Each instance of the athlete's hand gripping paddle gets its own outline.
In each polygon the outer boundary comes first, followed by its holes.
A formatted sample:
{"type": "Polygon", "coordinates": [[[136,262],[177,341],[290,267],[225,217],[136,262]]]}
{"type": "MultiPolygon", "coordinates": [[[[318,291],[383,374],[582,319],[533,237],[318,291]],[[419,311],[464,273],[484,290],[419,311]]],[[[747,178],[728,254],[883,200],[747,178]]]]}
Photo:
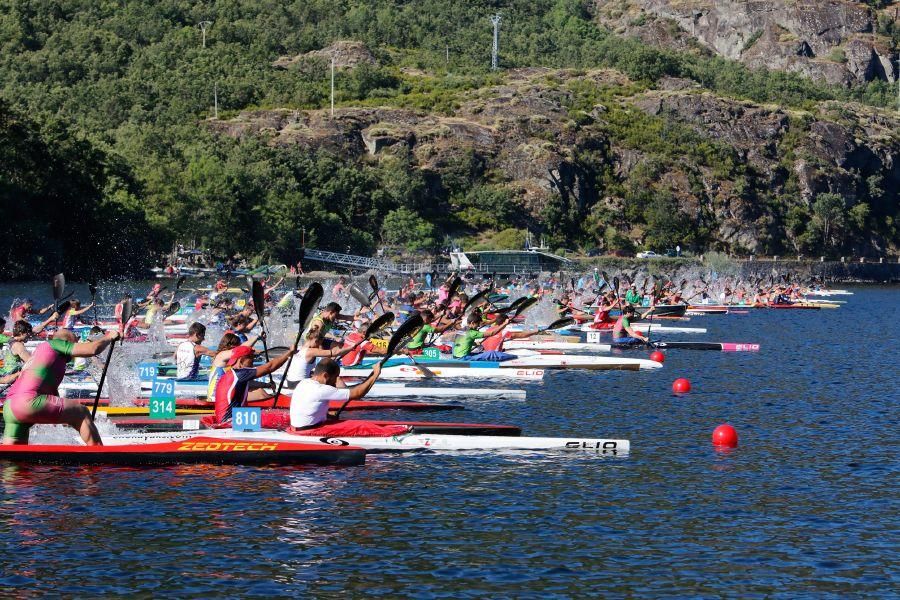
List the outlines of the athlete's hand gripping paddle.
{"type": "MultiPolygon", "coordinates": [[[[295,346],[300,344],[301,337],[314,316],[317,309],[324,294],[324,291],[320,283],[314,281],[308,288],[301,301],[298,312],[298,331],[295,342],[295,346]]],[[[273,407],[277,406],[277,401],[286,379],[294,356],[293,353],[289,358],[285,368],[284,373],[275,394],[273,407]]]]}
{"type": "MultiPolygon", "coordinates": [[[[409,342],[424,325],[424,322],[420,314],[415,314],[411,316],[398,328],[389,341],[385,356],[380,362],[382,366],[401,348],[409,342]]],[[[340,414],[349,403],[349,398],[335,414],[335,418],[339,418],[340,414]]]]}
{"type": "MultiPolygon", "coordinates": [[[[98,383],[98,387],[91,413],[91,420],[94,421],[100,398],[102,392],[111,358],[115,344],[115,339],[110,344],[105,363],[98,383]]],[[[132,309],[132,300],[128,298],[123,303],[122,317],[123,329],[120,333],[124,336],[124,329],[127,325],[131,317],[132,309]]]]}

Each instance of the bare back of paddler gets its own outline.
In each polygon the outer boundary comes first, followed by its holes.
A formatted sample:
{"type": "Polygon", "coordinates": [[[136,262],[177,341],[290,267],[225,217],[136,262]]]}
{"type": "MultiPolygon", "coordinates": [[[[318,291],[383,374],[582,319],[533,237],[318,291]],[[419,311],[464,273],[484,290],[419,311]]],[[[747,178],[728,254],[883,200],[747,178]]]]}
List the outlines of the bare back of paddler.
{"type": "Polygon", "coordinates": [[[28,444],[30,428],[35,424],[66,424],[77,430],[87,445],[101,445],[102,441],[90,415],[90,411],[76,400],[60,398],[58,387],[64,376],[67,362],[74,357],[90,357],[98,354],[121,335],[113,330],[100,340],[86,343],[75,343],[77,338],[73,332],[64,329],[57,332],[51,341],[40,344],[33,353],[31,359],[9,391],[3,409],[5,427],[2,445],[28,444]]]}

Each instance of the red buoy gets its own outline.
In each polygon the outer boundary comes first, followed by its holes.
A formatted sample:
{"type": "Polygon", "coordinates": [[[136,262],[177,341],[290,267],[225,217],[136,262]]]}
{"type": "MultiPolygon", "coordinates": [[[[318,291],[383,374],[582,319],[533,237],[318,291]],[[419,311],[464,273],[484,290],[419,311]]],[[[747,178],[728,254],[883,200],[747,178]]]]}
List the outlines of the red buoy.
{"type": "Polygon", "coordinates": [[[672,385],[673,392],[678,393],[685,393],[690,392],[691,388],[691,384],[689,380],[685,378],[679,378],[674,381],[672,385]]]}
{"type": "Polygon", "coordinates": [[[714,446],[734,448],[738,446],[738,435],[734,427],[728,424],[722,424],[715,428],[712,434],[712,442],[714,446]]]}
{"type": "Polygon", "coordinates": [[[665,355],[661,352],[657,350],[653,352],[649,355],[649,359],[656,362],[661,363],[665,363],[665,355]]]}

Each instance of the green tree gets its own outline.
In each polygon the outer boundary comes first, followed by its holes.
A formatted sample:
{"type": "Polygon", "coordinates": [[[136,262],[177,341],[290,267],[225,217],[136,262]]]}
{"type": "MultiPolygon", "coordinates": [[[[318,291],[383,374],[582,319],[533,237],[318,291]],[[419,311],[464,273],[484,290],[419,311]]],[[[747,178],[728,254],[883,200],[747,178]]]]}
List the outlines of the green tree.
{"type": "Polygon", "coordinates": [[[402,207],[392,211],[385,217],[382,229],[382,238],[386,244],[403,247],[411,252],[426,251],[433,251],[437,246],[439,241],[435,227],[412,211],[402,207]]]}

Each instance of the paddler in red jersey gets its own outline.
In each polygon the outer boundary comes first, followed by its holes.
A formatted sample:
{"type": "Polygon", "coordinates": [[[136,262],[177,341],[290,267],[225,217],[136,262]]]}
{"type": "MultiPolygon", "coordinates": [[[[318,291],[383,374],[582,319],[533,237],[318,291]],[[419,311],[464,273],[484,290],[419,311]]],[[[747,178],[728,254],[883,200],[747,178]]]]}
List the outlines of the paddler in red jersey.
{"type": "MultiPolygon", "coordinates": [[[[224,373],[220,376],[215,389],[215,414],[202,418],[204,425],[220,428],[228,427],[231,421],[233,408],[245,406],[248,400],[260,400],[272,396],[263,390],[256,390],[250,395],[250,384],[256,379],[270,374],[282,367],[297,349],[296,344],[283,354],[258,367],[253,366],[255,351],[250,346],[239,346],[233,348],[224,373]]],[[[262,419],[262,427],[279,427],[284,425],[283,416],[280,421],[277,413],[264,413],[262,419]]]]}
{"type": "Polygon", "coordinates": [[[408,432],[410,427],[403,425],[380,425],[371,421],[355,420],[328,420],[328,414],[331,401],[345,401],[362,399],[370,390],[381,373],[381,363],[374,364],[370,376],[361,383],[350,388],[336,388],[340,373],[340,365],[330,358],[323,358],[315,367],[310,378],[302,380],[293,391],[290,407],[290,431],[306,436],[345,436],[388,437],[408,432]]]}
{"type": "Polygon", "coordinates": [[[27,317],[32,314],[43,315],[55,308],[55,304],[51,304],[37,311],[34,310],[33,301],[30,299],[26,299],[20,304],[12,309],[10,316],[10,320],[14,323],[21,320],[27,320],[27,317]]]}
{"type": "Polygon", "coordinates": [[[590,327],[593,329],[609,329],[615,322],[610,315],[610,311],[615,305],[604,296],[598,297],[599,304],[594,315],[593,321],[590,327]]]}

